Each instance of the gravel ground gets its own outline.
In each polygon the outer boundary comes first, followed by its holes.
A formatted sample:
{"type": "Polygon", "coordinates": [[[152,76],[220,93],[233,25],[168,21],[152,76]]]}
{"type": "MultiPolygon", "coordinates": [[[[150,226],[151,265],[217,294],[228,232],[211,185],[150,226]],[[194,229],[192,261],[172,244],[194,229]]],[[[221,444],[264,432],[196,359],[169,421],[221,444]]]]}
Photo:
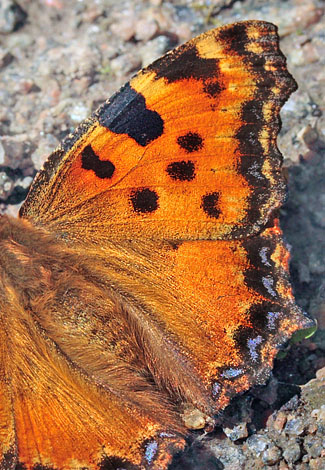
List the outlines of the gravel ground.
{"type": "Polygon", "coordinates": [[[325,159],[324,111],[325,53],[324,1],[318,0],[293,0],[281,1],[247,0],[234,2],[229,0],[129,1],[98,0],[94,2],[54,0],[1,0],[0,5],[0,211],[16,215],[36,172],[59,141],[115,91],[136,71],[178,44],[212,27],[244,19],[263,19],[278,24],[282,49],[287,56],[289,69],[299,83],[299,89],[284,107],[282,113],[283,126],[279,140],[279,147],[284,155],[289,184],[288,200],[282,211],[282,227],[292,252],[291,269],[297,302],[318,320],[319,331],[308,340],[292,345],[285,355],[276,360],[273,375],[265,386],[256,387],[234,401],[219,417],[217,429],[211,434],[192,433],[189,449],[172,464],[172,470],[196,470],[325,469],[325,249],[325,159]]]}

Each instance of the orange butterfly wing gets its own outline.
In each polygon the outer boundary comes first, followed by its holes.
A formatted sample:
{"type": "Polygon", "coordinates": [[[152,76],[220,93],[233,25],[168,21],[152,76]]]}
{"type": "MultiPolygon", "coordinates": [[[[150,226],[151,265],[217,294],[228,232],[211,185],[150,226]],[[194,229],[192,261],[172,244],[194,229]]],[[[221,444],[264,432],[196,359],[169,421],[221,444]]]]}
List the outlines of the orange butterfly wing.
{"type": "MultiPolygon", "coordinates": [[[[138,74],[103,106],[53,154],[36,180],[20,214],[68,239],[78,239],[108,247],[108,241],[121,244],[129,239],[145,244],[152,240],[180,243],[178,249],[170,250],[168,244],[150,246],[146,254],[148,262],[142,257],[129,263],[124,277],[113,268],[109,273],[128,292],[132,291],[135,304],[141,295],[148,316],[159,322],[165,334],[175,336],[175,341],[190,362],[190,371],[210,389],[214,379],[222,377],[221,369],[233,369],[234,377],[224,376],[224,381],[242,375],[241,385],[229,384],[229,389],[246,388],[269,368],[278,345],[308,321],[294,304],[288,280],[287,252],[283,244],[278,223],[258,235],[269,222],[270,215],[282,202],[286,190],[281,170],[282,158],[275,141],[279,128],[279,109],[296,86],[286,68],[285,59],[280,51],[275,27],[269,23],[249,21],[207,32],[168,54],[138,74]],[[145,285],[143,273],[133,268],[137,264],[146,265],[148,290],[145,285]],[[257,373],[257,355],[261,371],[257,373]],[[248,363],[253,369],[247,373],[248,363]],[[157,261],[151,270],[155,255],[157,261]]],[[[195,395],[187,381],[181,393],[191,401],[195,395]]],[[[224,406],[227,400],[219,400],[217,407],[224,406]]],[[[124,252],[116,262],[123,264],[124,252]]]]}
{"type": "Polygon", "coordinates": [[[139,73],[104,105],[54,152],[36,179],[29,196],[21,210],[21,215],[56,232],[66,232],[69,238],[79,238],[82,225],[82,238],[92,241],[134,239],[182,240],[240,238],[255,233],[265,225],[270,214],[283,200],[285,185],[280,169],[282,158],[276,146],[280,107],[295,88],[295,83],[286,70],[285,59],[279,51],[275,28],[271,24],[260,22],[247,22],[210,31],[178,48],[139,73]]]}
{"type": "MultiPolygon", "coordinates": [[[[226,405],[232,395],[264,380],[277,349],[296,329],[308,325],[309,321],[294,304],[288,279],[288,253],[281,239],[281,232],[271,214],[282,203],[285,187],[281,171],[282,158],[276,146],[280,108],[296,85],[287,71],[284,58],[279,50],[275,27],[269,23],[250,21],[228,26],[206,33],[175,50],[142,71],[106,103],[53,153],[36,179],[19,215],[55,234],[58,239],[67,240],[69,249],[94,259],[93,277],[100,278],[110,297],[122,305],[129,313],[131,323],[141,324],[148,369],[158,387],[166,389],[211,415],[226,405]]],[[[125,412],[122,398],[116,405],[121,411],[111,410],[115,402],[105,395],[102,403],[99,398],[100,390],[84,383],[75,370],[64,369],[65,384],[59,384],[57,394],[74,382],[76,397],[83,389],[99,407],[94,411],[92,403],[84,404],[94,417],[89,432],[91,443],[98,423],[104,429],[99,444],[109,446],[113,438],[100,420],[102,416],[120,416],[122,426],[134,425],[133,453],[122,444],[107,453],[122,458],[130,455],[130,467],[166,468],[167,463],[143,462],[145,452],[139,444],[147,440],[155,446],[164,427],[147,415],[134,424],[133,416],[138,416],[137,406],[125,412]]],[[[0,391],[8,402],[15,403],[14,415],[19,423],[24,423],[19,410],[30,409],[31,419],[37,414],[40,428],[58,429],[48,413],[47,403],[40,409],[35,396],[29,405],[10,395],[10,389],[4,382],[0,391]]],[[[65,341],[48,327],[48,318],[38,317],[38,322],[54,344],[64,351],[65,341]]],[[[71,413],[58,412],[62,420],[61,427],[66,428],[65,419],[82,419],[83,413],[78,403],[72,402],[71,413]]],[[[48,351],[44,367],[47,380],[53,380],[50,364],[56,356],[48,351]]],[[[33,445],[21,444],[22,449],[35,449],[42,444],[44,432],[35,436],[33,445]]],[[[12,418],[6,405],[3,412],[10,434],[12,418]]],[[[75,352],[73,363],[83,371],[86,366],[75,352]]],[[[86,443],[81,445],[80,452],[91,452],[86,443]]],[[[50,463],[54,462],[60,452],[52,451],[50,463]]],[[[83,331],[76,330],[75,339],[82,339],[83,331]]],[[[63,328],[67,319],[59,317],[59,325],[63,328]]],[[[12,439],[8,438],[3,453],[10,447],[12,439]]],[[[174,447],[182,446],[182,439],[175,440],[174,447]]],[[[99,381],[95,371],[85,371],[99,381]]],[[[51,454],[49,443],[44,455],[51,454]]],[[[89,311],[89,322],[95,321],[89,311]]],[[[58,407],[67,402],[58,400],[58,407]]]]}

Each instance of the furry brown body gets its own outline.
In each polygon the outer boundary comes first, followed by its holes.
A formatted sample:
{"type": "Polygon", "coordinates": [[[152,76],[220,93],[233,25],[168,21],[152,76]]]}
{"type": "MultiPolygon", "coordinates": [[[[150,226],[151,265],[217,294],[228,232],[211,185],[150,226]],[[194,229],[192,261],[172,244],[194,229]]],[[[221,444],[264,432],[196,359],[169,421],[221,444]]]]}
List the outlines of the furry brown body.
{"type": "MultiPolygon", "coordinates": [[[[105,255],[79,244],[73,248],[63,241],[56,240],[52,235],[34,227],[26,221],[3,216],[0,221],[1,319],[4,331],[10,331],[10,325],[17,322],[25,325],[30,322],[41,337],[48,337],[59,352],[71,366],[76,367],[97,384],[108,388],[134,405],[138,405],[153,417],[172,421],[172,414],[168,415],[167,410],[172,408],[158,391],[159,388],[170,391],[175,396],[188,396],[206,410],[208,401],[196,387],[192,376],[179,368],[175,350],[164,339],[158,328],[144,320],[140,305],[130,299],[112,283],[109,274],[114,268],[105,255]],[[17,310],[14,315],[8,314],[8,310],[17,310]],[[24,317],[20,317],[19,312],[24,312],[24,317]]],[[[35,375],[27,353],[33,349],[35,338],[29,338],[28,328],[24,330],[27,337],[21,338],[13,328],[12,333],[4,343],[8,358],[8,375],[35,375]],[[30,344],[25,350],[26,362],[22,356],[18,361],[19,370],[13,371],[15,352],[21,354],[21,343],[30,340],[30,344]]],[[[17,384],[21,383],[22,377],[17,376],[17,384]]]]}
{"type": "MultiPolygon", "coordinates": [[[[133,432],[126,423],[118,423],[122,407],[127,421],[131,407],[136,422],[128,423],[142,433],[150,423],[150,434],[158,432],[161,422],[166,430],[182,431],[183,427],[176,413],[175,402],[179,402],[183,391],[195,401],[200,392],[190,385],[189,375],[182,378],[171,343],[165,343],[161,331],[143,320],[143,313],[136,304],[129,308],[128,301],[115,285],[113,290],[109,277],[111,267],[105,256],[80,244],[73,247],[25,221],[3,216],[0,220],[0,447],[7,459],[14,462],[15,448],[18,440],[46,448],[49,444],[55,456],[59,455],[58,434],[65,447],[73,444],[75,455],[81,459],[76,439],[84,446],[81,434],[90,441],[87,447],[89,454],[101,443],[112,439],[112,421],[119,448],[133,432]],[[173,405],[166,390],[174,397],[173,405]]],[[[205,396],[200,403],[205,406],[205,396]]]]}

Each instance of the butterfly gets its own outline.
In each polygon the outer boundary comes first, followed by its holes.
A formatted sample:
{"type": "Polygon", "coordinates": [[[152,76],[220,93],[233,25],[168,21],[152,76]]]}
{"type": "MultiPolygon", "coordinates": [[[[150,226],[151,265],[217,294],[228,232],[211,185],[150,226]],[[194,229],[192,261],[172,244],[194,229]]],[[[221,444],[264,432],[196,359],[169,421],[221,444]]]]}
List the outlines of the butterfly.
{"type": "Polygon", "coordinates": [[[0,219],[0,469],[33,469],[166,470],[174,455],[184,449],[187,429],[211,424],[216,413],[225,407],[233,396],[247,390],[251,385],[265,383],[277,351],[297,329],[309,327],[313,321],[295,305],[289,278],[289,252],[283,240],[277,214],[287,190],[281,168],[282,157],[275,143],[280,126],[279,109],[296,88],[279,47],[276,26],[262,21],[246,21],[208,31],[165,55],[137,75],[62,142],[61,146],[53,152],[35,179],[18,219],[3,215],[0,219]],[[188,423],[185,410],[198,411],[202,424],[188,423]]]}

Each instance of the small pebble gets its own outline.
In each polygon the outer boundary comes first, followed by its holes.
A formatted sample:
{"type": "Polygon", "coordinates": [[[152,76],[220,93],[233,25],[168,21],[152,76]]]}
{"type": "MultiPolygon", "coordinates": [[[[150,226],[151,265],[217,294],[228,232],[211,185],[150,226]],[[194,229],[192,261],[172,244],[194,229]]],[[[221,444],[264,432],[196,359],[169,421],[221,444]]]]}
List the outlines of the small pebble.
{"type": "Polygon", "coordinates": [[[268,465],[273,465],[277,463],[281,458],[282,454],[281,450],[277,446],[272,444],[269,448],[264,451],[263,452],[261,457],[263,462],[264,463],[268,465]]]}
{"type": "Polygon", "coordinates": [[[304,53],[302,49],[295,49],[292,53],[290,57],[291,58],[291,62],[295,67],[303,66],[305,61],[304,53]]]}
{"type": "Polygon", "coordinates": [[[291,464],[297,462],[301,456],[301,449],[299,443],[292,439],[288,442],[284,451],[283,452],[283,456],[287,463],[291,464]]]}
{"type": "Polygon", "coordinates": [[[282,460],[279,464],[279,470],[288,470],[289,468],[285,461],[282,460]]]}
{"type": "Polygon", "coordinates": [[[90,114],[90,109],[86,106],[82,104],[82,102],[75,104],[70,111],[69,115],[73,123],[77,124],[88,117],[90,114]]]}
{"type": "Polygon", "coordinates": [[[6,200],[10,195],[14,187],[14,183],[13,181],[5,172],[1,171],[0,174],[0,199],[6,200]]]}
{"type": "Polygon", "coordinates": [[[322,9],[316,7],[315,2],[300,2],[300,6],[298,3],[292,11],[288,11],[286,15],[280,19],[282,23],[281,32],[282,35],[286,35],[297,32],[297,30],[302,30],[315,23],[321,18],[322,14],[322,9]]]}
{"type": "Polygon", "coordinates": [[[24,25],[27,15],[23,9],[18,3],[13,0],[2,0],[0,3],[0,33],[7,34],[11,33],[24,25]]]}
{"type": "Polygon", "coordinates": [[[311,413],[311,417],[314,418],[318,418],[319,412],[320,414],[320,409],[316,408],[312,410],[311,413]]]}
{"type": "Polygon", "coordinates": [[[0,69],[4,68],[5,67],[11,63],[14,59],[14,56],[7,50],[0,47],[0,69]]]}
{"type": "Polygon", "coordinates": [[[325,423],[325,407],[323,406],[322,406],[319,412],[318,417],[318,421],[322,421],[320,422],[325,423]]]}
{"type": "Polygon", "coordinates": [[[262,436],[256,434],[251,436],[246,440],[246,444],[251,451],[257,455],[261,454],[270,444],[271,442],[270,440],[262,436]]]}
{"type": "Polygon", "coordinates": [[[233,427],[232,429],[228,428],[223,428],[224,433],[225,433],[230,440],[235,441],[244,438],[248,436],[247,426],[246,423],[241,423],[238,425],[233,427]]]}
{"type": "Polygon", "coordinates": [[[319,458],[315,459],[311,459],[309,463],[309,470],[325,470],[325,458],[319,458]]]}
{"type": "Polygon", "coordinates": [[[31,165],[31,161],[29,157],[30,145],[29,136],[23,133],[11,136],[7,135],[2,137],[1,159],[4,165],[9,167],[14,170],[19,168],[20,169],[24,169],[31,165]],[[24,156],[24,158],[21,157],[24,156]]]}
{"type": "Polygon", "coordinates": [[[305,429],[305,425],[303,421],[300,417],[297,418],[295,418],[288,420],[284,428],[284,430],[287,434],[296,435],[302,435],[305,429]]]}
{"type": "Polygon", "coordinates": [[[244,470],[246,461],[246,458],[241,448],[235,445],[227,439],[220,443],[214,444],[212,440],[209,446],[215,457],[220,461],[222,470],[244,470]]]}
{"type": "Polygon", "coordinates": [[[287,417],[285,413],[281,411],[279,411],[273,419],[272,425],[273,429],[279,432],[281,432],[283,429],[286,423],[287,419],[287,417]]]}
{"type": "Polygon", "coordinates": [[[316,458],[320,457],[325,444],[322,439],[316,436],[310,435],[305,437],[303,445],[308,454],[310,458],[316,458]]]}
{"type": "Polygon", "coordinates": [[[305,61],[304,64],[308,64],[316,62],[320,60],[320,57],[317,49],[313,43],[309,42],[303,46],[303,56],[305,61]]]}
{"type": "Polygon", "coordinates": [[[187,409],[185,409],[183,415],[182,415],[185,426],[189,429],[197,430],[200,429],[204,428],[204,427],[206,423],[206,415],[199,410],[195,408],[190,407],[187,409]]]}
{"type": "Polygon", "coordinates": [[[121,55],[110,61],[110,67],[113,73],[117,75],[121,75],[133,71],[137,70],[141,65],[141,60],[137,52],[133,53],[126,53],[121,55]]]}
{"type": "Polygon", "coordinates": [[[30,186],[33,180],[33,177],[29,176],[27,176],[21,179],[17,180],[17,185],[21,186],[24,189],[28,189],[30,186]]]}
{"type": "Polygon", "coordinates": [[[311,148],[319,138],[319,136],[317,130],[308,124],[308,125],[304,127],[298,132],[297,137],[309,148],[311,148]]]}
{"type": "Polygon", "coordinates": [[[139,20],[136,24],[135,31],[135,37],[137,40],[146,41],[150,40],[151,38],[157,34],[158,30],[158,26],[157,22],[153,19],[148,21],[149,20],[141,19],[143,20],[139,20]]]}
{"type": "Polygon", "coordinates": [[[310,470],[310,467],[308,462],[303,462],[301,463],[295,464],[293,468],[291,465],[292,470],[294,468],[294,470],[310,470]]]}
{"type": "Polygon", "coordinates": [[[148,65],[168,51],[172,45],[169,38],[164,35],[160,35],[150,41],[146,42],[139,50],[142,60],[142,66],[144,67],[148,65]]]}
{"type": "Polygon", "coordinates": [[[316,378],[320,380],[323,379],[325,380],[325,367],[322,368],[316,371],[316,378]]]}
{"type": "Polygon", "coordinates": [[[317,432],[318,428],[317,424],[313,422],[314,423],[311,423],[308,427],[308,434],[313,434],[317,432]]]}
{"type": "Polygon", "coordinates": [[[111,28],[112,33],[117,36],[124,41],[129,41],[135,34],[135,22],[133,18],[131,17],[124,17],[126,18],[122,18],[118,21],[112,24],[110,30],[111,28]]]}
{"type": "Polygon", "coordinates": [[[5,151],[3,146],[0,140],[0,165],[3,165],[5,161],[5,151]]]}

